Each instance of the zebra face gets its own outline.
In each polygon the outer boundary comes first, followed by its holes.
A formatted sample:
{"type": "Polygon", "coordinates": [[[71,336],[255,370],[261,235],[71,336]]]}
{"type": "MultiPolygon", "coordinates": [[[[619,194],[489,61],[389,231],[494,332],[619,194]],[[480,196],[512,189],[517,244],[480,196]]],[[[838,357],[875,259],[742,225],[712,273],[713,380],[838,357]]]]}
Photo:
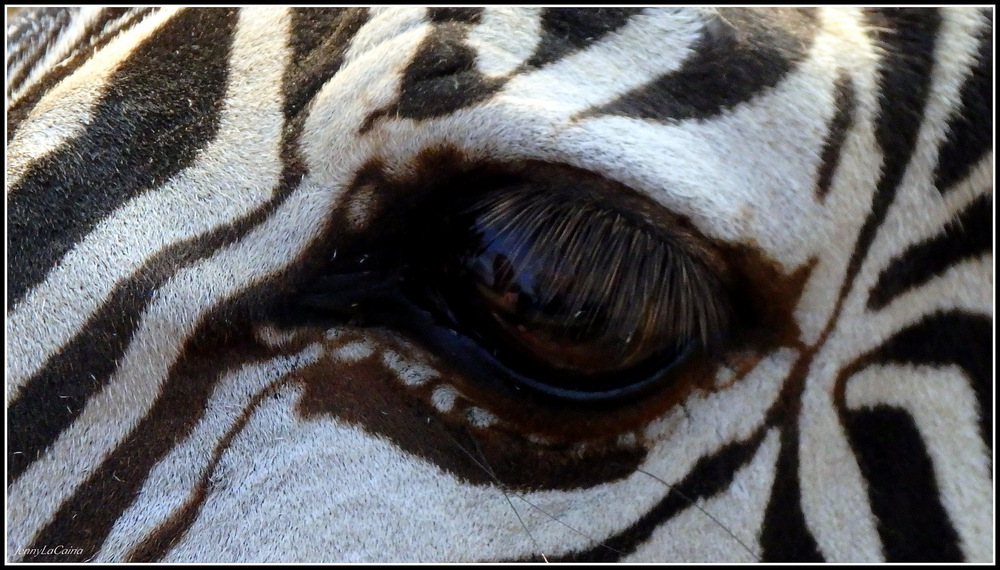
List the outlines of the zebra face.
{"type": "Polygon", "coordinates": [[[463,8],[82,10],[29,10],[8,23],[8,550],[14,560],[325,561],[609,560],[613,561],[874,560],[989,559],[992,548],[992,384],[989,373],[992,320],[992,11],[965,9],[467,9],[463,8]]]}

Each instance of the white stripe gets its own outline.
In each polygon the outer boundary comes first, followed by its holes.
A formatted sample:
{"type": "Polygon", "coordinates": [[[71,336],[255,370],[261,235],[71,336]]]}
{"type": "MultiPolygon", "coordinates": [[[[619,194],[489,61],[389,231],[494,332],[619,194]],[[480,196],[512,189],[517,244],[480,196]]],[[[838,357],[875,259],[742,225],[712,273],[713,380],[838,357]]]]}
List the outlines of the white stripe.
{"type": "Polygon", "coordinates": [[[880,561],[884,559],[881,544],[867,494],[867,487],[841,424],[832,400],[831,388],[839,367],[821,354],[816,356],[808,373],[799,419],[800,436],[798,446],[801,505],[807,528],[815,538],[820,552],[825,560],[841,562],[880,561]]]}
{"type": "MultiPolygon", "coordinates": [[[[795,313],[795,320],[801,331],[800,340],[810,346],[815,344],[832,319],[838,298],[837,294],[844,280],[858,234],[871,209],[874,190],[880,177],[883,157],[874,135],[874,125],[879,106],[878,50],[867,33],[865,17],[859,9],[824,8],[820,13],[824,33],[816,38],[812,60],[832,70],[840,68],[853,85],[856,101],[852,121],[840,151],[837,167],[825,198],[816,202],[821,205],[816,216],[804,221],[805,235],[811,246],[802,248],[816,263],[805,286],[795,313]]],[[[781,235],[781,224],[789,217],[782,206],[776,205],[774,211],[782,214],[767,216],[776,222],[771,231],[781,235]]],[[[815,94],[804,93],[799,96],[807,106],[815,94]]],[[[829,93],[833,104],[832,85],[824,91],[829,93]]],[[[817,157],[821,146],[814,146],[817,157]]]]}
{"type": "Polygon", "coordinates": [[[650,424],[645,431],[644,439],[658,443],[644,467],[672,485],[681,480],[699,458],[712,454],[726,444],[747,439],[764,424],[765,414],[774,404],[783,386],[783,382],[799,355],[795,350],[782,348],[764,357],[742,378],[723,390],[708,394],[696,392],[689,397],[682,408],[675,408],[650,424]]]}
{"type": "Polygon", "coordinates": [[[541,8],[533,7],[516,8],[508,7],[486,8],[481,17],[481,23],[470,31],[465,43],[476,50],[476,66],[481,73],[490,77],[504,76],[514,71],[532,55],[540,39],[540,16],[541,8]]]}
{"type": "Polygon", "coordinates": [[[7,331],[10,339],[8,364],[7,405],[18,395],[23,384],[81,329],[121,280],[129,278],[148,258],[169,245],[204,234],[244,215],[271,198],[282,168],[279,155],[283,120],[281,82],[285,67],[285,37],[275,32],[288,26],[283,11],[250,11],[242,20],[233,47],[229,84],[216,140],[200,153],[195,163],[156,189],[135,197],[102,222],[55,266],[43,283],[27,293],[10,314],[7,331]]]}
{"type": "Polygon", "coordinates": [[[942,20],[935,45],[934,58],[935,62],[931,74],[923,123],[917,139],[910,170],[907,175],[933,181],[933,171],[938,161],[938,152],[950,133],[949,119],[963,111],[961,106],[962,90],[966,80],[975,72],[980,46],[979,36],[984,29],[992,33],[992,23],[985,18],[980,10],[942,8],[940,12],[942,20]]]}
{"type": "Polygon", "coordinates": [[[923,316],[939,311],[959,310],[988,316],[993,314],[994,306],[994,299],[991,291],[993,283],[993,257],[990,251],[955,263],[942,273],[894,298],[890,304],[879,311],[877,318],[869,318],[877,324],[869,327],[867,332],[870,339],[887,338],[899,328],[913,323],[923,316]]]}

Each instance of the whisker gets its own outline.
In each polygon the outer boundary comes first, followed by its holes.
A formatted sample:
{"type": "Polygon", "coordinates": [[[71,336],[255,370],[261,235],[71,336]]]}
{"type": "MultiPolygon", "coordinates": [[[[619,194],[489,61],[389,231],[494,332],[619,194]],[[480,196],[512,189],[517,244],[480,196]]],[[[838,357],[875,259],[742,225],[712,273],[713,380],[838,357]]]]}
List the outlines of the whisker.
{"type": "Polygon", "coordinates": [[[547,564],[548,563],[548,559],[542,550],[540,545],[534,538],[526,524],[513,504],[507,491],[503,487],[499,487],[512,511],[513,511],[519,522],[534,545],[536,550],[547,564]]]}
{"type": "MultiPolygon", "coordinates": [[[[625,553],[591,536],[561,520],[544,509],[528,500],[522,495],[518,493],[509,493],[514,497],[521,500],[553,521],[586,539],[619,555],[624,555],[625,553]]],[[[469,436],[476,448],[476,451],[482,459],[481,463],[475,456],[452,436],[447,434],[449,438],[466,456],[484,471],[503,492],[508,501],[510,501],[506,486],[502,483],[488,464],[475,438],[469,436]]],[[[539,552],[543,559],[548,562],[547,558],[539,547],[539,552]]],[[[520,514],[518,517],[521,521],[520,514]]]]}
{"type": "Polygon", "coordinates": [[[666,486],[670,491],[675,493],[705,515],[714,522],[730,536],[759,563],[761,560],[760,555],[754,551],[719,520],[676,487],[668,483],[661,478],[641,468],[637,468],[638,471],[650,477],[666,486]]]}
{"type": "Polygon", "coordinates": [[[475,439],[469,436],[476,448],[476,452],[481,456],[482,462],[477,459],[449,433],[445,432],[455,445],[464,453],[492,479],[499,489],[524,530],[534,545],[535,549],[546,563],[549,562],[540,545],[531,533],[528,527],[512,502],[506,488],[498,479],[486,460],[484,455],[475,439]]]}
{"type": "MultiPolygon", "coordinates": [[[[519,499],[557,523],[585,538],[588,540],[612,551],[619,555],[624,555],[624,553],[606,544],[560,520],[557,516],[550,513],[544,509],[528,500],[521,494],[513,493],[514,497],[519,499]]],[[[502,489],[503,485],[498,479],[495,474],[489,466],[485,456],[479,446],[477,441],[469,435],[477,452],[485,465],[487,472],[502,489]]],[[[549,562],[543,553],[542,558],[549,562]]]]}
{"type": "Polygon", "coordinates": [[[539,506],[529,501],[521,495],[515,494],[514,496],[540,512],[555,522],[591,541],[619,555],[624,556],[624,552],[610,546],[605,543],[594,538],[571,526],[539,506]]]}

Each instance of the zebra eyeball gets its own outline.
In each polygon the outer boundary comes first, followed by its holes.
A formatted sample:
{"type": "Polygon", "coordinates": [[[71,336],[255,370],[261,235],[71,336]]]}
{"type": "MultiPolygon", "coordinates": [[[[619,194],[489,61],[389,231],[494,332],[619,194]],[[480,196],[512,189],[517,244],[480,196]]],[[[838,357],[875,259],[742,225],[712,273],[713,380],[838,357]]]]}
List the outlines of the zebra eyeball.
{"type": "Polygon", "coordinates": [[[689,237],[653,224],[646,215],[621,207],[590,188],[565,188],[560,185],[529,183],[490,191],[449,218],[442,233],[446,252],[436,277],[441,296],[458,327],[484,345],[525,384],[549,394],[588,399],[631,392],[662,377],[666,371],[687,358],[697,346],[711,347],[724,337],[729,321],[728,302],[718,274],[688,243],[689,237]]]}

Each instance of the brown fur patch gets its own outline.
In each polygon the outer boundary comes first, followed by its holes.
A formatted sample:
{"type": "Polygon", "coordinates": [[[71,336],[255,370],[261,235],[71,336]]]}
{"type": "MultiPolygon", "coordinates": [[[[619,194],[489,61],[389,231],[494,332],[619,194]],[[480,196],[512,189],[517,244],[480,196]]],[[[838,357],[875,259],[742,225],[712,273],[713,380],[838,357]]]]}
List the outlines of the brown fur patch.
{"type": "Polygon", "coordinates": [[[814,258],[789,273],[784,271],[780,265],[755,248],[740,246],[722,246],[718,249],[730,270],[731,281],[730,292],[739,323],[736,342],[761,350],[787,346],[794,347],[800,345],[801,332],[794,315],[806,284],[818,260],[814,258]]]}
{"type": "Polygon", "coordinates": [[[369,330],[362,333],[345,333],[327,342],[327,357],[291,376],[305,388],[297,412],[306,418],[324,415],[331,415],[389,439],[403,450],[418,456],[474,484],[500,484],[513,489],[569,489],[590,486],[623,477],[633,472],[646,454],[643,450],[618,446],[613,438],[598,439],[583,449],[572,440],[543,446],[523,436],[519,429],[503,428],[509,421],[505,414],[482,402],[473,403],[462,396],[462,383],[444,369],[441,375],[420,385],[408,386],[383,361],[383,351],[389,349],[407,359],[419,362],[421,358],[385,331],[369,330]],[[331,358],[329,353],[358,340],[371,344],[373,353],[354,361],[331,358]],[[442,385],[456,385],[459,395],[452,409],[441,412],[430,402],[434,389],[442,385]],[[481,407],[498,416],[500,423],[486,428],[474,426],[467,416],[476,407],[481,407]]]}

